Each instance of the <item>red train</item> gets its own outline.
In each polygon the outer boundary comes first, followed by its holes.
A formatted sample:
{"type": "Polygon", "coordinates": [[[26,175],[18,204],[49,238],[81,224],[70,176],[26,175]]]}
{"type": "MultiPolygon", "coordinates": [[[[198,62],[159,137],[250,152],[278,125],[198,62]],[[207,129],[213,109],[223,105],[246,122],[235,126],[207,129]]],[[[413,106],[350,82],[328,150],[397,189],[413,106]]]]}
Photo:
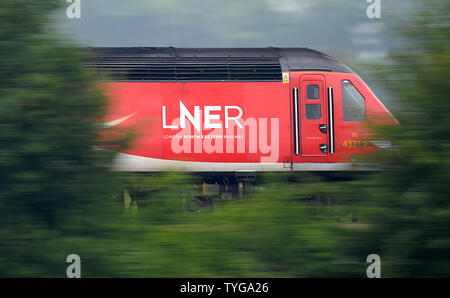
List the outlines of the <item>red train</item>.
{"type": "Polygon", "coordinates": [[[307,48],[238,48],[234,49],[168,48],[90,48],[94,58],[89,62],[89,66],[106,72],[109,81],[103,83],[110,103],[105,125],[128,127],[134,129],[137,135],[132,142],[131,149],[119,153],[116,165],[116,170],[135,171],[150,171],[177,170],[199,172],[311,171],[332,171],[349,169],[356,156],[373,152],[377,148],[370,140],[367,124],[396,124],[396,120],[359,76],[346,66],[327,55],[307,48]]]}

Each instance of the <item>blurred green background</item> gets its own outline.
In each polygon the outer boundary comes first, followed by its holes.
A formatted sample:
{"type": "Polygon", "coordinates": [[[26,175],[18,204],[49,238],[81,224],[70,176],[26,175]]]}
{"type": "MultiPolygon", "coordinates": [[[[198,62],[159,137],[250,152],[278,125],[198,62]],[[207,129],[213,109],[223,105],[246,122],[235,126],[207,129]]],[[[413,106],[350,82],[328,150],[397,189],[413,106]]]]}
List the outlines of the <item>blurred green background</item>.
{"type": "Polygon", "coordinates": [[[82,256],[82,277],[366,277],[366,256],[374,253],[381,256],[382,277],[450,277],[449,140],[449,69],[450,50],[449,21],[450,5],[448,1],[415,1],[403,6],[384,7],[382,20],[369,21],[365,15],[366,2],[360,0],[352,11],[352,1],[249,1],[215,2],[201,14],[200,1],[193,1],[189,8],[177,1],[136,1],[125,10],[115,1],[89,1],[80,20],[65,21],[66,1],[49,1],[2,0],[0,4],[0,277],[66,277],[66,256],[73,253],[82,256]],[[382,139],[391,139],[396,149],[381,152],[372,158],[380,164],[381,171],[363,174],[353,173],[348,181],[331,183],[322,177],[311,173],[282,174],[272,173],[261,175],[257,188],[241,200],[230,200],[196,212],[188,212],[186,202],[198,177],[184,173],[165,173],[143,176],[108,171],[113,154],[92,148],[103,145],[126,146],[128,136],[106,141],[98,138],[100,128],[96,121],[103,115],[106,101],[95,85],[93,75],[80,65],[84,56],[77,50],[80,44],[98,46],[124,45],[219,46],[297,46],[302,37],[306,45],[327,51],[348,63],[369,82],[376,82],[378,90],[388,95],[401,126],[393,128],[374,127],[382,139]],[[124,209],[124,190],[135,196],[137,185],[146,189],[138,196],[137,205],[124,209]],[[358,28],[356,41],[352,44],[332,32],[338,28],[349,34],[349,27],[358,28]],[[185,35],[181,28],[199,28],[195,35],[185,35]],[[368,54],[364,47],[375,49],[383,54],[368,54]],[[199,14],[205,16],[201,24],[193,22],[199,14]],[[305,16],[287,19],[284,13],[305,16]],[[120,26],[129,23],[134,18],[134,27],[120,26]],[[386,42],[370,44],[378,37],[386,42]],[[384,30],[370,29],[381,24],[384,30]]]}

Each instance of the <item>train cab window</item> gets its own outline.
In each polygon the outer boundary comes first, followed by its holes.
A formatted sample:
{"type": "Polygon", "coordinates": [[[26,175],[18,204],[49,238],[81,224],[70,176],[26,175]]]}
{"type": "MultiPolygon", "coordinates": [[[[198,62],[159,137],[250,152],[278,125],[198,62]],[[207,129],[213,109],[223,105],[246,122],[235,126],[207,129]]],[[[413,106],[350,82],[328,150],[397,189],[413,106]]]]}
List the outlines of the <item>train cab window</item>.
{"type": "Polygon", "coordinates": [[[306,118],[310,120],[316,120],[321,118],[321,104],[306,104],[305,106],[305,110],[306,118]]]}
{"type": "Polygon", "coordinates": [[[319,86],[314,84],[307,86],[307,99],[320,99],[319,90],[319,86]]]}
{"type": "Polygon", "coordinates": [[[344,121],[349,122],[362,122],[366,121],[366,114],[365,99],[353,85],[350,81],[346,80],[342,80],[342,89],[343,111],[343,115],[344,121]]]}

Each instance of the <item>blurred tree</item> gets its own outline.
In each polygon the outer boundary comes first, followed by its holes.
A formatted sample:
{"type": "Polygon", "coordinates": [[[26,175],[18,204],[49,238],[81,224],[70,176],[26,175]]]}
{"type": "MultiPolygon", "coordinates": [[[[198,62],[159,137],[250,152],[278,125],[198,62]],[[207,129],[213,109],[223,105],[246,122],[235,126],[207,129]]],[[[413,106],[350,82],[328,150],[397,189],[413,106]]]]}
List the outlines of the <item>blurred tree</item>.
{"type": "MultiPolygon", "coordinates": [[[[321,191],[328,190],[329,194],[341,202],[345,202],[357,212],[360,223],[356,224],[342,225],[343,246],[338,251],[348,259],[364,262],[367,255],[374,253],[381,256],[382,277],[433,277],[450,276],[450,193],[448,184],[450,179],[450,105],[448,98],[450,91],[449,73],[450,65],[450,24],[448,20],[450,5],[449,1],[425,1],[417,8],[415,19],[396,25],[397,37],[401,39],[401,48],[394,49],[389,65],[377,69],[378,74],[384,78],[384,84],[394,94],[402,109],[396,116],[401,125],[397,127],[374,128],[379,134],[380,139],[391,139],[394,146],[394,150],[387,150],[374,156],[374,160],[382,164],[382,171],[343,185],[322,185],[321,191]]],[[[365,271],[353,272],[357,276],[365,276],[365,271]]],[[[342,271],[342,275],[352,275],[351,272],[342,271]]]]}
{"type": "Polygon", "coordinates": [[[98,220],[102,215],[102,209],[111,201],[112,195],[119,185],[108,169],[112,155],[105,150],[94,150],[94,146],[100,145],[98,121],[103,114],[105,101],[101,93],[93,83],[93,77],[81,66],[82,56],[76,48],[67,44],[51,29],[50,14],[58,8],[57,1],[43,0],[37,1],[15,0],[1,0],[0,5],[0,240],[0,276],[64,276],[66,255],[76,252],[76,247],[66,247],[60,243],[67,236],[96,234],[94,215],[98,220]]]}

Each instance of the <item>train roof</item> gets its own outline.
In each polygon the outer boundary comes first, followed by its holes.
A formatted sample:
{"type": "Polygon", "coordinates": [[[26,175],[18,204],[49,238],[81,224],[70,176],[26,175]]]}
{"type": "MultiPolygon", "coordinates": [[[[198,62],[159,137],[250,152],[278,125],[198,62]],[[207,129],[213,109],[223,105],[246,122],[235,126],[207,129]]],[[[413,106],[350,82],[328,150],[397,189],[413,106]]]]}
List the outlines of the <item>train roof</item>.
{"type": "Polygon", "coordinates": [[[84,49],[91,54],[91,58],[86,64],[90,67],[106,71],[110,79],[116,81],[282,81],[282,72],[299,71],[321,71],[347,73],[354,73],[351,69],[335,59],[321,52],[307,48],[277,48],[273,47],[263,48],[185,48],[163,47],[98,47],[84,49]]]}

